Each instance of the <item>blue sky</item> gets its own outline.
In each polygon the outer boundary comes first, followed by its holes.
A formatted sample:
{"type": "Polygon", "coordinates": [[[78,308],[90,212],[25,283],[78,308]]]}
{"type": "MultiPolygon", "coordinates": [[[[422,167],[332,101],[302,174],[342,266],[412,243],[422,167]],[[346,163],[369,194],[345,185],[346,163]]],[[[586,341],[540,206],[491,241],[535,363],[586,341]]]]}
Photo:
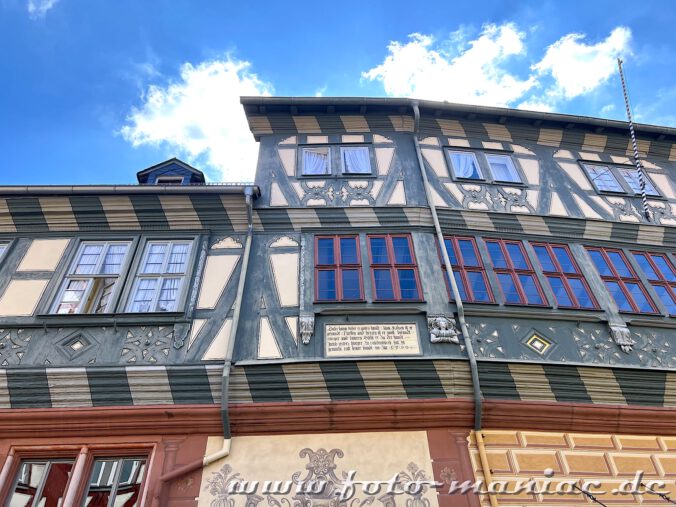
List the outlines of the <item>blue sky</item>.
{"type": "Polygon", "coordinates": [[[176,155],[206,171],[211,180],[250,180],[253,176],[256,147],[245,125],[238,98],[242,94],[353,96],[414,96],[419,98],[543,110],[624,119],[624,109],[614,62],[618,55],[624,58],[635,115],[640,122],[676,126],[676,4],[671,1],[531,1],[371,1],[326,3],[312,2],[233,2],[185,0],[0,0],[0,146],[4,160],[0,184],[73,184],[134,182],[136,171],[176,155]]]}

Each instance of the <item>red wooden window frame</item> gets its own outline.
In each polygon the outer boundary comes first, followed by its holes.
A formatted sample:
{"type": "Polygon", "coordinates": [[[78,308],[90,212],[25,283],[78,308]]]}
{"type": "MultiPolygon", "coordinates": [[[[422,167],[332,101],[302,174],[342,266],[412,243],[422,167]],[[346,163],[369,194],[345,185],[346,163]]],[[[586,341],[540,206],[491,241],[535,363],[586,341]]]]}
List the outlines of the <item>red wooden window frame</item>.
{"type": "Polygon", "coordinates": [[[551,261],[555,267],[555,271],[546,270],[536,252],[536,257],[545,277],[550,285],[549,276],[555,276],[561,279],[565,290],[570,300],[573,304],[568,306],[559,304],[555,294],[553,295],[558,308],[592,310],[599,309],[598,303],[586,280],[572,254],[568,246],[563,244],[557,244],[537,242],[531,242],[532,247],[543,247],[546,249],[551,261]],[[576,297],[569,282],[570,279],[576,279],[580,281],[585,288],[589,296],[592,303],[592,307],[582,307],[576,297]],[[559,248],[563,248],[566,252],[576,273],[568,273],[564,271],[558,259],[553,250],[554,247],[559,248]]]}
{"type": "MultiPolygon", "coordinates": [[[[633,256],[640,255],[645,256],[653,271],[657,275],[657,279],[651,278],[644,268],[639,264],[649,282],[653,287],[660,286],[664,288],[671,296],[672,300],[676,302],[676,281],[671,281],[667,280],[655,262],[654,257],[661,257],[673,272],[676,272],[675,266],[667,254],[647,251],[632,251],[633,256]]],[[[672,316],[676,314],[671,313],[672,316]]]]}
{"type": "Polygon", "coordinates": [[[366,236],[369,258],[371,283],[373,288],[373,297],[374,301],[415,302],[422,301],[422,293],[417,263],[413,246],[412,238],[410,234],[371,234],[366,236]],[[389,269],[392,283],[394,299],[386,299],[378,298],[375,282],[374,269],[389,269]],[[409,269],[413,270],[418,295],[418,299],[402,299],[398,273],[397,269],[409,269]],[[400,264],[396,263],[392,241],[393,238],[406,238],[411,256],[412,264],[400,264]],[[371,238],[381,238],[385,239],[389,263],[385,264],[374,264],[371,249],[371,238]]]}
{"type": "Polygon", "coordinates": [[[521,241],[515,240],[507,240],[495,238],[488,238],[484,239],[487,245],[494,242],[499,245],[508,267],[496,267],[489,250],[489,257],[493,265],[493,269],[496,275],[507,274],[511,277],[520,299],[520,302],[508,302],[498,276],[498,288],[502,294],[503,300],[505,305],[530,306],[545,307],[549,306],[547,299],[543,291],[537,274],[534,270],[526,251],[521,241]],[[524,275],[531,276],[540,297],[542,303],[529,303],[518,275],[524,275]],[[516,268],[506,247],[507,244],[514,244],[519,248],[527,266],[527,269],[516,268]]]}
{"type": "Polygon", "coordinates": [[[593,262],[608,291],[607,282],[617,283],[622,291],[632,310],[623,310],[618,307],[620,312],[624,312],[646,314],[654,314],[658,313],[654,302],[646,290],[645,286],[638,276],[622,250],[618,249],[598,247],[586,247],[588,252],[598,251],[613,274],[611,275],[604,275],[598,270],[598,266],[593,262]],[[626,286],[626,283],[636,284],[642,292],[648,303],[652,309],[650,312],[640,311],[633,297],[626,286]],[[619,274],[614,264],[607,253],[617,253],[627,267],[632,276],[630,277],[624,277],[619,274]]]}
{"type": "Polygon", "coordinates": [[[315,302],[327,302],[364,301],[364,296],[360,243],[358,235],[320,235],[315,237],[315,302]],[[359,287],[360,295],[358,299],[347,299],[343,297],[342,270],[357,270],[359,277],[359,287]],[[321,271],[332,271],[335,273],[336,295],[336,299],[321,299],[319,296],[319,278],[318,273],[321,271]],[[340,244],[340,239],[355,239],[356,247],[357,264],[343,264],[341,255],[340,244]],[[321,239],[331,239],[333,243],[334,264],[319,264],[319,250],[318,246],[321,239]]]}
{"type": "MultiPolygon", "coordinates": [[[[495,302],[493,294],[486,272],[485,267],[477,246],[475,237],[455,236],[444,236],[444,240],[450,241],[453,249],[456,261],[454,264],[450,254],[449,257],[454,273],[458,273],[462,280],[466,295],[464,302],[486,304],[490,304],[495,302]],[[473,293],[467,274],[469,272],[480,273],[484,281],[487,290],[489,301],[477,301],[473,293]],[[478,261],[478,266],[467,266],[461,252],[458,242],[460,240],[465,240],[470,241],[473,247],[475,255],[478,261]]],[[[440,259],[446,285],[450,300],[454,300],[450,286],[448,273],[440,250],[439,251],[440,259]]],[[[444,244],[441,248],[446,248],[444,244]]]]}

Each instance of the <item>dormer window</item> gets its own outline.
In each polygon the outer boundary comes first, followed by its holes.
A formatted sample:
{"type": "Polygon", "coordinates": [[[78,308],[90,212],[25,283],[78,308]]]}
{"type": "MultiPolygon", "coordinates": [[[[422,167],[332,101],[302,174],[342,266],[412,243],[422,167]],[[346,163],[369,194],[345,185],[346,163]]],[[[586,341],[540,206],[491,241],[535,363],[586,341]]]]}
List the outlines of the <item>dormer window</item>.
{"type": "Polygon", "coordinates": [[[156,185],[182,185],[184,178],[181,176],[158,176],[156,180],[156,185]]]}

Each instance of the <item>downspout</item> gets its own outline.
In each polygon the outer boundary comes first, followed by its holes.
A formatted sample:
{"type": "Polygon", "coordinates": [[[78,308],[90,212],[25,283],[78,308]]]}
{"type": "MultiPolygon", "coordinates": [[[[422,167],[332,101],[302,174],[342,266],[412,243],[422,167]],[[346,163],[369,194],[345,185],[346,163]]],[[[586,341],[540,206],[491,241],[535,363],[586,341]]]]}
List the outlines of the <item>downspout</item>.
{"type": "MultiPolygon", "coordinates": [[[[488,461],[481,431],[482,421],[483,396],[481,390],[477,364],[465,317],[463,305],[448,254],[445,247],[444,239],[433,198],[432,191],[425,167],[419,143],[420,112],[418,101],[414,100],[412,104],[414,115],[414,131],[413,136],[416,153],[426,195],[444,264],[447,272],[454,300],[456,304],[460,329],[468,356],[472,381],[474,400],[474,436],[479,454],[482,471],[486,485],[492,483],[492,475],[488,461]]],[[[498,507],[497,499],[494,494],[487,494],[492,507],[498,507]]]]}
{"type": "Polygon", "coordinates": [[[244,189],[247,212],[247,233],[242,260],[229,337],[224,354],[224,362],[221,391],[221,416],[223,427],[224,439],[220,450],[206,456],[201,460],[197,460],[163,475],[159,479],[158,491],[155,496],[153,505],[159,505],[160,496],[164,484],[199,469],[206,467],[230,454],[231,444],[231,434],[228,410],[228,393],[230,372],[234,350],[234,346],[241,312],[242,300],[246,279],[253,235],[253,211],[252,207],[253,197],[253,187],[248,186],[244,189]]]}

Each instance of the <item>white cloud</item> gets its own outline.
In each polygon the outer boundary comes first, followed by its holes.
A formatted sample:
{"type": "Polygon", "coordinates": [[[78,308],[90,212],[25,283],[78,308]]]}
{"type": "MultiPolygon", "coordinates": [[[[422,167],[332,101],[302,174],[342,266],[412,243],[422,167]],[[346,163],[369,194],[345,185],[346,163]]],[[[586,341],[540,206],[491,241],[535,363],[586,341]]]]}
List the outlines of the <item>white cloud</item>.
{"type": "Polygon", "coordinates": [[[60,0],[28,0],[27,5],[27,9],[30,17],[35,18],[40,18],[45,16],[45,14],[60,0]]]}
{"type": "Polygon", "coordinates": [[[498,25],[485,25],[478,39],[466,42],[462,31],[454,32],[448,40],[437,43],[432,36],[416,33],[410,35],[407,43],[393,41],[388,46],[389,54],[381,64],[363,73],[363,79],[381,82],[387,95],[395,96],[412,96],[433,100],[444,100],[456,102],[506,106],[524,95],[535,84],[531,78],[521,79],[504,68],[511,57],[525,54],[524,34],[512,24],[498,25]]]}
{"type": "Polygon", "coordinates": [[[629,44],[631,39],[631,31],[625,27],[616,27],[607,38],[596,44],[588,44],[584,43],[585,35],[577,33],[566,35],[548,47],[542,60],[531,67],[539,75],[550,75],[555,82],[545,90],[543,100],[547,103],[553,104],[578,97],[589,93],[608,81],[610,77],[617,74],[617,58],[630,54],[629,44]]]}
{"type": "Polygon", "coordinates": [[[512,64],[519,60],[524,61],[535,48],[529,48],[526,34],[511,22],[501,25],[485,25],[476,39],[470,40],[467,31],[462,29],[439,41],[430,35],[415,33],[405,42],[392,41],[388,46],[388,54],[381,64],[363,73],[361,78],[381,83],[386,94],[390,96],[404,96],[424,99],[497,106],[505,106],[544,111],[551,111],[574,98],[591,93],[607,82],[616,71],[616,57],[630,55],[631,31],[625,27],[617,27],[603,40],[595,44],[587,44],[583,34],[567,34],[546,48],[542,58],[520,74],[512,64]]]}
{"type": "Polygon", "coordinates": [[[261,80],[250,69],[250,63],[227,56],[223,59],[203,62],[195,66],[186,62],[181,68],[180,79],[165,86],[151,85],[143,97],[143,106],[133,109],[127,119],[127,124],[120,131],[124,138],[134,146],[149,145],[165,147],[168,155],[174,152],[199,166],[205,164],[217,172],[217,179],[232,181],[249,181],[253,179],[257,156],[257,146],[249,129],[243,109],[239,101],[240,95],[270,95],[273,91],[272,85],[261,80]]]}

